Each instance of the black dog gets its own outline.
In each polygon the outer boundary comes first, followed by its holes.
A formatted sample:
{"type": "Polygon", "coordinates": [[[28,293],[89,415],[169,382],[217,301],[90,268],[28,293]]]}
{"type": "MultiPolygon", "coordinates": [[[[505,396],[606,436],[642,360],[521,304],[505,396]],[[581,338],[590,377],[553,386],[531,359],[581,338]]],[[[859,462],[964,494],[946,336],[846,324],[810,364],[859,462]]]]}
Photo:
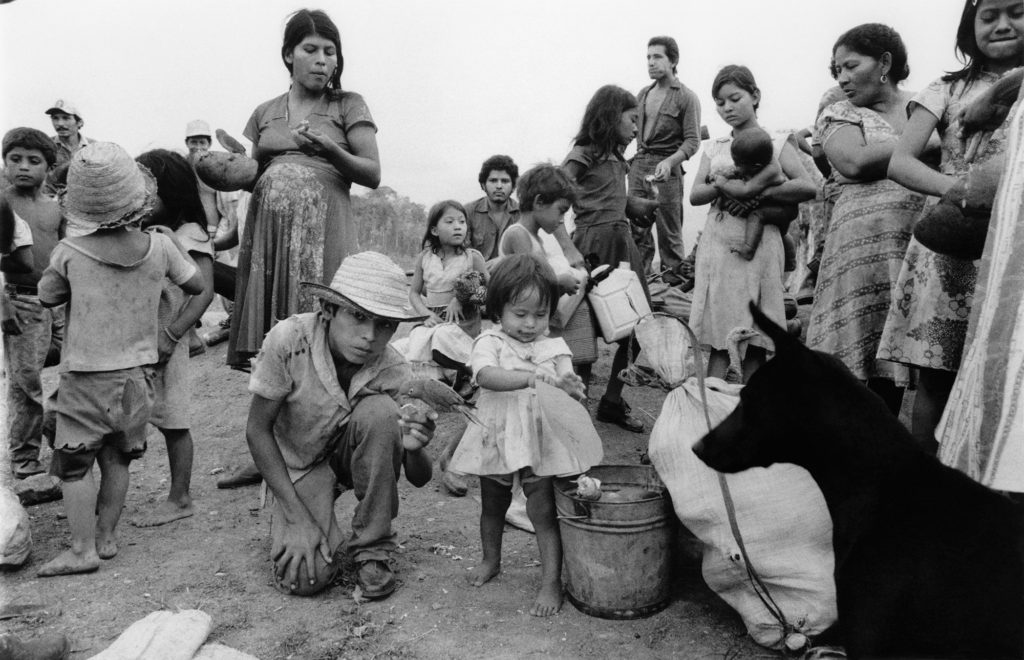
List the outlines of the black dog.
{"type": "Polygon", "coordinates": [[[807,469],[822,491],[832,518],[839,636],[850,658],[1024,658],[1024,511],[1007,498],[979,484],[924,452],[879,397],[861,384],[837,358],[809,350],[751,305],[757,325],[775,342],[776,356],[759,369],[742,391],[740,405],[692,448],[711,468],[728,473],[779,462],[794,463],[807,469]]]}

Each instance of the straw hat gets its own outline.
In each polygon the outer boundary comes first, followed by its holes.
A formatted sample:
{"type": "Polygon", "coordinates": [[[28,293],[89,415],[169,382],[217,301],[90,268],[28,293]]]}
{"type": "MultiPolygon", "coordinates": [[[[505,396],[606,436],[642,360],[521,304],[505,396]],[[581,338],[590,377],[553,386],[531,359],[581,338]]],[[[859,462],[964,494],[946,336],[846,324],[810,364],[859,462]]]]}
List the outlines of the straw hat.
{"type": "Polygon", "coordinates": [[[70,226],[76,230],[92,231],[119,227],[134,224],[152,212],[156,201],[157,182],[148,169],[138,163],[121,147],[113,143],[92,142],[73,154],[69,166],[66,189],[59,196],[61,209],[70,226]]]}
{"type": "Polygon", "coordinates": [[[403,321],[421,320],[426,318],[413,310],[409,301],[409,285],[404,271],[387,256],[377,252],[366,251],[345,258],[335,274],[329,286],[310,282],[301,282],[302,286],[308,287],[317,296],[328,302],[354,305],[374,316],[390,320],[403,321]]]}

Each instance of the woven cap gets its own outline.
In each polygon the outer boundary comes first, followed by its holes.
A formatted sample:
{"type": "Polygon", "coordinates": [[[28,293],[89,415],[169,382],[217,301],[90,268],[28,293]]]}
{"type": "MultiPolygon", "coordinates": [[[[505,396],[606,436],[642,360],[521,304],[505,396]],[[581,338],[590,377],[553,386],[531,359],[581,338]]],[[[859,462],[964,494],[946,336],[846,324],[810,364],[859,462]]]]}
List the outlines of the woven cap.
{"type": "Polygon", "coordinates": [[[75,104],[71,101],[67,99],[59,99],[54,102],[52,106],[45,111],[45,113],[51,115],[55,113],[63,113],[77,117],[80,119],[82,118],[75,104]]]}
{"type": "Polygon", "coordinates": [[[209,124],[205,120],[196,119],[187,123],[185,138],[187,139],[193,137],[202,137],[211,138],[212,134],[209,124]]]}
{"type": "Polygon", "coordinates": [[[391,320],[404,321],[425,319],[413,309],[409,301],[409,284],[404,271],[386,255],[371,250],[346,257],[335,274],[329,286],[308,282],[301,282],[317,296],[329,302],[340,304],[352,304],[374,316],[391,320]]]}
{"type": "Polygon", "coordinates": [[[91,231],[134,224],[152,212],[156,199],[157,187],[155,179],[148,169],[137,163],[120,145],[104,142],[93,142],[74,153],[70,160],[66,188],[59,196],[62,211],[70,226],[81,231],[91,231]]]}

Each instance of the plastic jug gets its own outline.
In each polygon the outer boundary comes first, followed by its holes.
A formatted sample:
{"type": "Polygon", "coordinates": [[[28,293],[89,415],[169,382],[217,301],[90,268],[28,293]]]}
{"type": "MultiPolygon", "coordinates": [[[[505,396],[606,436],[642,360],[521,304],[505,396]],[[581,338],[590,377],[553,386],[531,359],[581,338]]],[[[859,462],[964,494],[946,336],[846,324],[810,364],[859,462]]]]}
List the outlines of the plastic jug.
{"type": "Polygon", "coordinates": [[[629,262],[621,262],[618,267],[605,274],[609,266],[605,265],[594,269],[591,274],[592,281],[597,282],[587,295],[593,309],[604,340],[608,343],[614,343],[629,336],[640,318],[649,315],[651,311],[640,280],[630,267],[629,262]]]}

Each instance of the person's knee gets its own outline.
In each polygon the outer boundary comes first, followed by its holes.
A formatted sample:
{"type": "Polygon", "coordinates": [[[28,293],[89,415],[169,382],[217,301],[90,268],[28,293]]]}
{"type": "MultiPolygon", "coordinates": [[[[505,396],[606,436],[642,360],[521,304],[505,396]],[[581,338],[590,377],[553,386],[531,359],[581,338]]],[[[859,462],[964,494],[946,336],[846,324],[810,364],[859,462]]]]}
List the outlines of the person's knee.
{"type": "Polygon", "coordinates": [[[82,479],[91,469],[97,455],[97,450],[89,448],[85,444],[72,447],[64,447],[54,450],[51,462],[51,473],[63,481],[77,481],[82,479]]]}
{"type": "Polygon", "coordinates": [[[349,422],[359,428],[382,430],[390,430],[393,426],[393,431],[398,435],[398,428],[397,421],[399,417],[399,406],[389,395],[377,394],[362,398],[354,407],[349,422]]]}

